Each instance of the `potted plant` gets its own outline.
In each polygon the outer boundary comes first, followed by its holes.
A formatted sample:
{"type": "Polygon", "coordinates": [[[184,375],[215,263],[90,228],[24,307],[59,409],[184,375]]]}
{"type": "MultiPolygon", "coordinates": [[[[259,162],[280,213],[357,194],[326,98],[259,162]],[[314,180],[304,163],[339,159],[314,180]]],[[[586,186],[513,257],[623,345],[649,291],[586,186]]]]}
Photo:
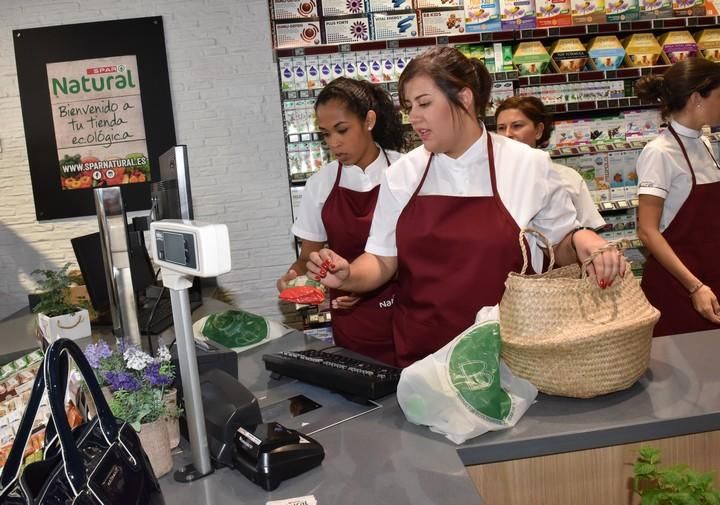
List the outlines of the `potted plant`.
{"type": "Polygon", "coordinates": [[[111,350],[107,343],[103,341],[88,345],[85,350],[85,354],[90,364],[95,370],[101,385],[108,386],[111,393],[109,404],[114,415],[132,425],[137,432],[157,477],[164,475],[172,469],[171,445],[167,423],[177,422],[177,418],[181,413],[176,405],[170,406],[165,399],[175,378],[175,370],[168,348],[161,344],[155,357],[119,340],[115,350],[111,350]]]}
{"type": "Polygon", "coordinates": [[[659,468],[661,450],[651,447],[644,447],[639,450],[639,455],[634,467],[633,492],[640,496],[642,505],[681,505],[685,504],[706,505],[715,505],[720,504],[720,491],[713,488],[714,472],[700,473],[691,469],[686,465],[676,465],[669,468],[659,468]]]}
{"type": "Polygon", "coordinates": [[[38,316],[37,320],[39,332],[44,339],[50,343],[61,337],[77,340],[91,335],[91,329],[87,301],[73,301],[71,295],[71,286],[73,281],[68,272],[71,263],[67,263],[59,270],[45,270],[39,269],[32,272],[41,290],[39,294],[40,302],[32,309],[38,316]]]}

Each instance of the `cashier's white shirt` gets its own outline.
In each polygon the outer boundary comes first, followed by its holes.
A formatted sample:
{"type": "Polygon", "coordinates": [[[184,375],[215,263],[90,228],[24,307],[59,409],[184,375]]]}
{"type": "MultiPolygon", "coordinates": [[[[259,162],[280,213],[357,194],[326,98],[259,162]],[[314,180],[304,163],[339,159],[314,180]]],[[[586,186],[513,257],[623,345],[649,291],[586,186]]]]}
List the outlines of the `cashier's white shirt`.
{"type": "MultiPolygon", "coordinates": [[[[502,136],[491,133],[499,195],[505,206],[520,228],[531,226],[545,234],[553,244],[558,242],[577,225],[576,213],[567,192],[563,190],[559,172],[553,169],[549,156],[543,152],[502,136]]],[[[419,184],[431,153],[421,146],[404,156],[388,170],[380,190],[379,198],[366,248],[367,252],[382,256],[397,256],[395,231],[398,217],[419,184]]],[[[491,196],[492,189],[488,165],[486,131],[484,127],[482,136],[457,160],[443,154],[433,156],[429,172],[420,191],[419,195],[476,196],[491,196]]],[[[533,265],[538,272],[543,258],[533,239],[529,241],[533,250],[533,265]]]]}
{"type": "MultiPolygon", "coordinates": [[[[655,139],[646,145],[637,160],[638,194],[652,195],[665,199],[660,225],[660,232],[664,231],[673,220],[689,195],[692,185],[692,177],[679,145],[669,130],[665,130],[655,139]]],[[[682,141],[695,173],[697,184],[703,184],[720,181],[720,173],[706,147],[712,152],[708,139],[702,136],[700,131],[692,130],[672,120],[671,124],[682,141]]]]}
{"type": "Polygon", "coordinates": [[[597,229],[603,227],[606,223],[600,214],[585,182],[580,174],[575,170],[565,165],[553,163],[553,168],[558,171],[564,188],[568,193],[577,213],[577,220],[581,226],[597,229]]]}
{"type": "MultiPolygon", "coordinates": [[[[321,217],[322,209],[334,185],[339,165],[337,161],[332,161],[308,179],[304,189],[297,219],[290,230],[297,238],[317,242],[327,242],[327,233],[321,217]]],[[[388,167],[385,155],[381,149],[378,157],[363,171],[360,167],[353,165],[343,165],[339,186],[356,192],[367,192],[380,184],[384,173],[388,167]]],[[[390,150],[384,150],[391,164],[400,158],[403,154],[390,150]]]]}

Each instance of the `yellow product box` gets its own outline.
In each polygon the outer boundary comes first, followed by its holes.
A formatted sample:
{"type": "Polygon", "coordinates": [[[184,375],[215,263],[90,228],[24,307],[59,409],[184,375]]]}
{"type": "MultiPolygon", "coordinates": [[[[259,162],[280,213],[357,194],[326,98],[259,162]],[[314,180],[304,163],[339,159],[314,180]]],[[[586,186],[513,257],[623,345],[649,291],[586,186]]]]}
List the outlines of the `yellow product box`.
{"type": "Polygon", "coordinates": [[[648,33],[637,33],[627,37],[623,41],[623,45],[625,49],[625,61],[627,65],[633,67],[652,66],[656,64],[662,52],[662,48],[653,35],[648,33]]]}
{"type": "Polygon", "coordinates": [[[543,73],[546,69],[550,60],[550,56],[540,41],[530,41],[528,42],[522,42],[517,45],[513,54],[513,63],[517,69],[520,75],[535,75],[543,73]]]}
{"type": "Polygon", "coordinates": [[[580,72],[585,66],[588,59],[588,54],[585,47],[581,42],[579,38],[570,38],[566,39],[559,39],[551,46],[550,53],[551,61],[554,68],[557,72],[580,72]]]}
{"type": "Polygon", "coordinates": [[[615,70],[621,66],[625,56],[625,50],[616,35],[610,35],[608,36],[599,36],[591,39],[588,45],[588,49],[589,63],[592,68],[596,70],[615,70]]]}
{"type": "Polygon", "coordinates": [[[666,64],[673,64],[691,57],[697,56],[698,50],[698,46],[696,41],[688,31],[672,31],[664,34],[658,39],[658,43],[661,45],[662,51],[661,57],[666,64]]]}
{"type": "Polygon", "coordinates": [[[639,0],[605,0],[605,10],[607,18],[607,23],[639,20],[640,14],[639,0]]]}
{"type": "Polygon", "coordinates": [[[695,39],[697,42],[698,48],[703,57],[712,61],[720,61],[720,29],[706,29],[695,34],[695,39]]]}
{"type": "Polygon", "coordinates": [[[605,0],[571,0],[571,6],[572,24],[592,24],[605,23],[606,21],[605,6],[605,0]]]}
{"type": "Polygon", "coordinates": [[[572,19],[570,14],[571,0],[536,0],[536,23],[538,28],[546,28],[560,26],[567,26],[572,24],[572,19]]]}
{"type": "Polygon", "coordinates": [[[670,17],[672,16],[672,9],[671,0],[639,0],[640,14],[640,19],[656,19],[670,17]]]}
{"type": "Polygon", "coordinates": [[[706,13],[706,0],[671,0],[672,5],[673,15],[677,17],[696,16],[704,16],[706,13]]]}

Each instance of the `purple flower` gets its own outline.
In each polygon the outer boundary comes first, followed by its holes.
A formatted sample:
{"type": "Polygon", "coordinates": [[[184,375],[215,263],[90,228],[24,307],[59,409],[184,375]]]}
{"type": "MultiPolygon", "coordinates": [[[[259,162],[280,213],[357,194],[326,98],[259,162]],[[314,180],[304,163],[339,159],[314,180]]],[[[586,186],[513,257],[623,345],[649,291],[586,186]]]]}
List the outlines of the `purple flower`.
{"type": "Polygon", "coordinates": [[[108,358],[112,355],[111,349],[105,341],[102,340],[97,343],[88,345],[85,349],[85,355],[91,367],[96,369],[99,368],[101,360],[108,358]]]}
{"type": "Polygon", "coordinates": [[[162,374],[160,369],[161,363],[156,361],[147,365],[144,371],[145,378],[151,386],[163,387],[172,384],[172,377],[162,374]]]}
{"type": "Polygon", "coordinates": [[[108,383],[112,391],[122,390],[132,392],[139,390],[141,386],[138,380],[130,374],[125,372],[114,372],[110,371],[104,374],[104,378],[108,383]]]}

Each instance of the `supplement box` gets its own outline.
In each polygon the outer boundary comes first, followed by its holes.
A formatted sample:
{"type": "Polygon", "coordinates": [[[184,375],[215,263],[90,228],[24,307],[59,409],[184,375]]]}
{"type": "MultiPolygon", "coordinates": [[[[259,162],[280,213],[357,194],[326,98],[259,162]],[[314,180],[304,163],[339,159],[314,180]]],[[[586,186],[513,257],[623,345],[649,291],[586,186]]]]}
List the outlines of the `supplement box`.
{"type": "Polygon", "coordinates": [[[623,45],[625,49],[625,62],[627,66],[634,67],[651,66],[656,65],[663,50],[653,35],[649,33],[636,33],[628,37],[623,40],[623,45]]]}
{"type": "Polygon", "coordinates": [[[326,43],[331,44],[362,42],[370,40],[370,25],[368,16],[358,16],[354,17],[337,19],[327,19],[323,21],[326,43]]]}
{"type": "Polygon", "coordinates": [[[658,40],[662,49],[661,58],[667,64],[672,64],[697,55],[698,51],[698,44],[688,31],[672,31],[662,34],[658,40]]]}
{"type": "Polygon", "coordinates": [[[621,66],[625,56],[625,50],[617,37],[613,35],[607,36],[599,36],[591,39],[588,45],[588,49],[589,63],[592,68],[596,70],[615,70],[621,66]]]}
{"type": "Polygon", "coordinates": [[[517,69],[520,75],[535,75],[543,73],[548,66],[550,60],[550,56],[541,42],[537,41],[520,42],[515,49],[513,56],[513,63],[517,69]]]}
{"type": "Polygon", "coordinates": [[[578,38],[569,38],[567,39],[559,39],[552,44],[550,51],[551,61],[554,69],[558,72],[580,72],[585,66],[588,59],[588,54],[585,47],[578,38]]]}
{"type": "Polygon", "coordinates": [[[500,9],[499,0],[464,0],[465,22],[465,28],[467,33],[477,33],[497,31],[501,30],[500,9]]]}
{"type": "Polygon", "coordinates": [[[545,28],[561,26],[567,26],[572,24],[572,20],[570,12],[571,8],[570,0],[536,0],[536,24],[538,28],[545,28]]]}

